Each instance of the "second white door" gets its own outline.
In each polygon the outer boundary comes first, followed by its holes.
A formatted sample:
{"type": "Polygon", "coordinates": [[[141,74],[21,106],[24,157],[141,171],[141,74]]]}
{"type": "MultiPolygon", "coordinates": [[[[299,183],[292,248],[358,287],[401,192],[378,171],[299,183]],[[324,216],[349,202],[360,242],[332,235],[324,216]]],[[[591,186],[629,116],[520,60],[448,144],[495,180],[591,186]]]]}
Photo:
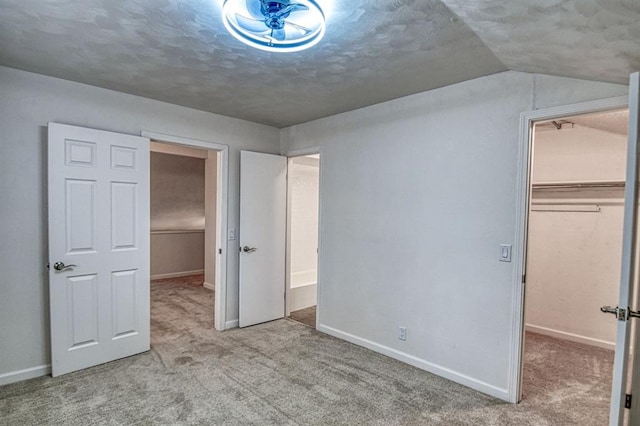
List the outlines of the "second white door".
{"type": "Polygon", "coordinates": [[[285,303],[286,192],[287,158],[282,156],[245,151],[241,151],[240,187],[240,240],[239,311],[239,326],[244,327],[277,319],[284,317],[285,303]]]}

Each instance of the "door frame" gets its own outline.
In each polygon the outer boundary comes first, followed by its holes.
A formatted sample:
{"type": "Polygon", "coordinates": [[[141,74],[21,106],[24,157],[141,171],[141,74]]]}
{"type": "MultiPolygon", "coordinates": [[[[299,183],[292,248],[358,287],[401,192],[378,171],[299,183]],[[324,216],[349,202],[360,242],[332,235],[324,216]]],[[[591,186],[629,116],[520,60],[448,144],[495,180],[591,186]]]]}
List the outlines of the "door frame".
{"type": "Polygon", "coordinates": [[[530,201],[533,139],[533,127],[536,122],[562,118],[575,115],[600,112],[628,108],[628,96],[620,96],[525,112],[520,114],[516,200],[516,215],[515,234],[513,249],[513,257],[514,261],[512,283],[513,318],[511,336],[512,345],[511,349],[508,385],[508,402],[517,403],[521,400],[522,388],[524,341],[524,314],[525,292],[524,279],[526,268],[526,254],[529,219],[529,205],[530,201]]]}
{"type": "Polygon", "coordinates": [[[212,142],[146,131],[142,131],[141,135],[157,142],[216,151],[218,152],[217,176],[216,203],[216,250],[221,248],[221,253],[215,254],[215,265],[214,314],[214,328],[219,331],[224,331],[226,327],[226,305],[227,283],[227,255],[229,251],[229,244],[227,239],[228,203],[228,176],[229,146],[212,142]]]}
{"type": "MultiPolygon", "coordinates": [[[[318,222],[317,226],[318,232],[317,274],[316,293],[316,329],[320,325],[321,301],[321,294],[322,290],[321,281],[321,267],[322,245],[321,241],[322,237],[322,170],[322,147],[317,146],[295,149],[287,151],[286,155],[288,164],[293,157],[297,157],[317,154],[320,156],[319,167],[318,214],[318,222]]],[[[287,170],[287,207],[286,230],[285,269],[285,318],[290,315],[291,292],[291,237],[290,233],[291,221],[291,190],[289,178],[289,170],[287,170]]]]}

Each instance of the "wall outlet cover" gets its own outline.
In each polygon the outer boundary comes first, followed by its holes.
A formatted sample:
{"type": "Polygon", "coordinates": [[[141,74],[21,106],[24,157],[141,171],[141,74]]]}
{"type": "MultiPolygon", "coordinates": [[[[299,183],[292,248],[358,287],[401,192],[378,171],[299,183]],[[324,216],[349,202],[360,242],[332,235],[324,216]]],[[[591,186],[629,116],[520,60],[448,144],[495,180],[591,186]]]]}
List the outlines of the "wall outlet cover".
{"type": "Polygon", "coordinates": [[[404,326],[399,326],[398,331],[398,336],[399,340],[406,341],[407,339],[407,328],[404,326]]]}

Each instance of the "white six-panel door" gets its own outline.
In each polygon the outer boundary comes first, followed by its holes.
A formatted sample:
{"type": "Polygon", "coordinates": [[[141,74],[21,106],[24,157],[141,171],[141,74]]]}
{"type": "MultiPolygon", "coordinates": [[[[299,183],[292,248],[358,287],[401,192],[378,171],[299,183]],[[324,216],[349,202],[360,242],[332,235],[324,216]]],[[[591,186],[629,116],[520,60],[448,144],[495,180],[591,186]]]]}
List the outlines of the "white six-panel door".
{"type": "Polygon", "coordinates": [[[624,219],[621,280],[618,309],[625,310],[616,314],[618,321],[613,377],[610,426],[628,424],[633,425],[640,424],[640,351],[638,347],[640,326],[640,319],[630,315],[630,312],[637,312],[640,308],[638,301],[638,275],[640,271],[640,247],[638,239],[640,235],[638,228],[640,224],[638,204],[640,200],[637,193],[640,188],[640,135],[638,130],[640,118],[640,73],[631,74],[629,93],[629,125],[624,219]],[[625,408],[625,397],[628,391],[632,396],[630,411],[625,408]]]}
{"type": "Polygon", "coordinates": [[[285,283],[286,206],[286,185],[287,157],[245,151],[241,151],[240,196],[240,249],[239,326],[244,327],[284,317],[285,303],[284,297],[285,283]]]}
{"type": "Polygon", "coordinates": [[[52,361],[52,375],[56,376],[146,351],[150,349],[149,309],[149,140],[145,138],[58,124],[50,123],[48,130],[48,161],[49,279],[52,361]]]}

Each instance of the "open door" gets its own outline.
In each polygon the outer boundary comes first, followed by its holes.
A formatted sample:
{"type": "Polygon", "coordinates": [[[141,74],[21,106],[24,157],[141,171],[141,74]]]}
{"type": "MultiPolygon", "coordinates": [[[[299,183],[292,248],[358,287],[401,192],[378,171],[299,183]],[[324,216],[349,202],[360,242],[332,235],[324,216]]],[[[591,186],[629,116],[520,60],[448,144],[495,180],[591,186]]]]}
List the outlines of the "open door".
{"type": "Polygon", "coordinates": [[[58,124],[50,123],[48,129],[48,189],[50,314],[51,324],[52,375],[56,376],[146,351],[150,349],[149,284],[149,140],[145,138],[58,124]]]}
{"type": "Polygon", "coordinates": [[[286,219],[286,183],[287,161],[286,157],[245,151],[241,151],[240,190],[240,262],[239,285],[239,326],[244,327],[285,317],[285,263],[286,219]]]}
{"type": "Polygon", "coordinates": [[[636,343],[640,342],[638,334],[640,326],[637,322],[640,317],[638,298],[639,248],[638,215],[639,163],[640,159],[638,126],[640,117],[639,101],[640,95],[640,73],[631,74],[629,94],[629,135],[625,197],[621,283],[618,307],[614,308],[607,306],[602,307],[602,312],[613,313],[618,321],[616,347],[614,365],[610,425],[640,424],[640,358],[636,343]]]}

